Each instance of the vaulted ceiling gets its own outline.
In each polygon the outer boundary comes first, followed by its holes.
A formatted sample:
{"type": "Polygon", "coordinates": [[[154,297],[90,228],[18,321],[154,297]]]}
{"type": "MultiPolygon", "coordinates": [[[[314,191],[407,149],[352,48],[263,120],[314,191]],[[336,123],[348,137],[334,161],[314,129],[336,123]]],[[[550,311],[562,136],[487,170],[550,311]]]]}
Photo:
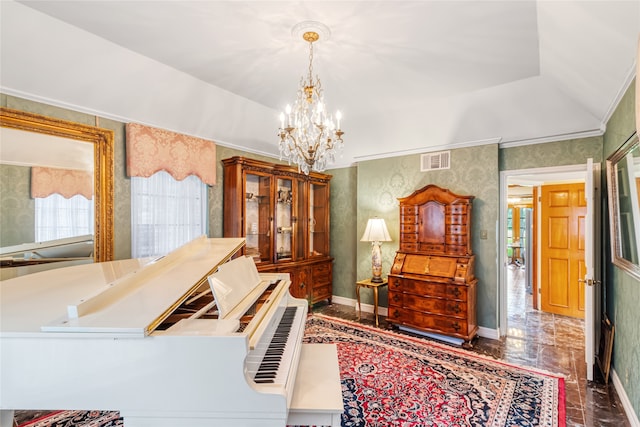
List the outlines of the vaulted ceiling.
{"type": "Polygon", "coordinates": [[[314,72],[320,76],[329,110],[342,110],[345,150],[335,166],[346,166],[358,160],[497,142],[510,145],[602,134],[607,120],[634,76],[640,24],[639,0],[569,1],[401,1],[5,1],[1,1],[1,42],[0,85],[3,92],[120,120],[140,122],[213,140],[221,144],[278,156],[278,113],[294,99],[300,77],[308,71],[308,44],[292,34],[292,28],[301,21],[316,20],[330,27],[331,35],[314,45],[314,72]]]}

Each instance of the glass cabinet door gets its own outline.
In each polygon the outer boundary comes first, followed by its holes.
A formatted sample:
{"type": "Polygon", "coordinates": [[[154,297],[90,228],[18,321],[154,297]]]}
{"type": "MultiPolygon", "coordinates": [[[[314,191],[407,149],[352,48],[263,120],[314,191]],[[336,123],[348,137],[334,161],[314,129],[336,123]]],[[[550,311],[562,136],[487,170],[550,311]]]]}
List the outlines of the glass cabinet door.
{"type": "Polygon", "coordinates": [[[257,174],[251,174],[247,173],[245,176],[245,235],[246,239],[245,254],[252,257],[256,263],[267,262],[271,262],[272,246],[272,228],[271,213],[272,209],[270,205],[271,177],[257,174]]]}
{"type": "Polygon", "coordinates": [[[276,240],[275,238],[276,261],[285,260],[291,260],[293,256],[293,236],[294,232],[293,225],[294,213],[293,215],[294,184],[293,180],[277,177],[276,181],[275,198],[276,203],[275,212],[276,240]]]}
{"type": "Polygon", "coordinates": [[[297,180],[296,182],[297,190],[294,195],[294,201],[295,209],[293,221],[294,233],[293,237],[294,241],[294,254],[297,261],[305,258],[305,244],[304,240],[306,236],[306,230],[305,226],[307,223],[305,215],[306,209],[305,203],[306,199],[306,182],[302,180],[297,180]]]}
{"type": "Polygon", "coordinates": [[[311,182],[309,189],[309,200],[308,253],[308,257],[321,256],[329,256],[329,207],[328,188],[327,184],[321,183],[315,183],[311,182]]]}

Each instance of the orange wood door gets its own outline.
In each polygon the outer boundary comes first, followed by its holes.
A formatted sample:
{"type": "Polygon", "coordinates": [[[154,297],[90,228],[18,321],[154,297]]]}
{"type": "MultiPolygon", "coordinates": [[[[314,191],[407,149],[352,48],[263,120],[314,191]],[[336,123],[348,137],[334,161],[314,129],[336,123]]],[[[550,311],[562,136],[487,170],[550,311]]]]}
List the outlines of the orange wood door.
{"type": "Polygon", "coordinates": [[[541,307],[543,311],[580,318],[584,318],[584,283],[578,281],[584,278],[586,273],[584,258],[586,202],[583,183],[542,186],[541,196],[541,307]]]}

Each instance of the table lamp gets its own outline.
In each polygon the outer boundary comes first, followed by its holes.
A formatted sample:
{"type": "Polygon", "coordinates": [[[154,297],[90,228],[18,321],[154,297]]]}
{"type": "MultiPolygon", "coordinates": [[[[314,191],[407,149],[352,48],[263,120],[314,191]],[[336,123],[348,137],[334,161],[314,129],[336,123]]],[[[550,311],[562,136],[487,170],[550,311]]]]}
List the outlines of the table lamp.
{"type": "Polygon", "coordinates": [[[387,229],[384,219],[376,217],[369,219],[363,236],[362,236],[361,241],[372,242],[372,271],[373,275],[371,281],[374,283],[381,283],[382,279],[381,275],[382,271],[381,248],[380,247],[382,242],[387,241],[391,241],[391,238],[387,229]]]}

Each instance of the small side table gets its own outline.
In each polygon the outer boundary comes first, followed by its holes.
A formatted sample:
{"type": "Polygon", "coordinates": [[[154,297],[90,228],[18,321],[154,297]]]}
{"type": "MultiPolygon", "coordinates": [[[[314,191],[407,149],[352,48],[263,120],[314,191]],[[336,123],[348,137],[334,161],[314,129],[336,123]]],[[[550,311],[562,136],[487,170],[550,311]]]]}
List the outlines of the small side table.
{"type": "Polygon", "coordinates": [[[374,313],[376,322],[376,326],[379,326],[378,317],[378,289],[382,287],[387,286],[388,282],[387,278],[383,278],[383,281],[379,283],[373,283],[370,278],[356,282],[356,294],[359,314],[358,315],[358,321],[361,317],[360,289],[362,287],[369,288],[373,289],[374,303],[374,313]]]}

